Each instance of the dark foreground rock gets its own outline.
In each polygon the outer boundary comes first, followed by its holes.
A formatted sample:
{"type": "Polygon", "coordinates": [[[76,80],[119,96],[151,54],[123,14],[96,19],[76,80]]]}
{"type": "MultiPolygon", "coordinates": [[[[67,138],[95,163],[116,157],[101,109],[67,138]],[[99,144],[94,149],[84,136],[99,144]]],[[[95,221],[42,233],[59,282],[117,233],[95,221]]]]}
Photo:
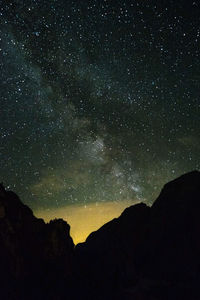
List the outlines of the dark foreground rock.
{"type": "Polygon", "coordinates": [[[160,292],[158,299],[187,299],[200,299],[200,238],[200,172],[195,171],[184,175],[165,185],[159,196],[151,208],[151,215],[148,233],[147,237],[138,249],[137,261],[138,267],[144,279],[150,280],[152,285],[159,286],[160,290],[154,287],[155,293],[160,292]]]}
{"type": "Polygon", "coordinates": [[[165,185],[159,196],[151,208],[142,203],[133,206],[126,209],[118,219],[115,219],[105,225],[97,231],[91,234],[83,244],[77,245],[76,250],[76,261],[78,261],[78,269],[81,270],[82,277],[87,279],[86,286],[91,286],[91,292],[96,299],[190,299],[200,299],[200,209],[200,172],[195,171],[184,175],[173,181],[165,185]]]}
{"type": "Polygon", "coordinates": [[[57,294],[61,292],[66,287],[66,283],[72,273],[73,255],[74,244],[69,234],[70,226],[64,221],[60,219],[52,221],[46,225],[42,219],[37,219],[33,214],[30,208],[23,204],[15,193],[9,191],[5,191],[2,185],[0,187],[0,299],[57,299],[57,294]]]}
{"type": "Polygon", "coordinates": [[[135,267],[135,252],[137,248],[144,239],[145,238],[148,226],[150,214],[150,208],[144,204],[140,203],[125,210],[120,217],[111,221],[103,226],[97,231],[90,234],[85,243],[80,244],[76,246],[76,257],[77,269],[80,273],[82,278],[86,279],[85,286],[90,286],[93,291],[99,290],[104,296],[108,293],[112,295],[113,291],[122,287],[128,287],[136,284],[138,277],[135,267]]]}
{"type": "Polygon", "coordinates": [[[127,208],[120,217],[109,222],[88,237],[85,243],[80,244],[75,247],[69,234],[69,225],[61,220],[55,220],[47,224],[33,216],[32,212],[27,206],[23,205],[17,196],[13,193],[0,188],[0,269],[1,299],[86,299],[106,299],[143,300],[200,299],[200,172],[195,171],[184,175],[165,185],[159,196],[151,208],[142,203],[127,208]]]}

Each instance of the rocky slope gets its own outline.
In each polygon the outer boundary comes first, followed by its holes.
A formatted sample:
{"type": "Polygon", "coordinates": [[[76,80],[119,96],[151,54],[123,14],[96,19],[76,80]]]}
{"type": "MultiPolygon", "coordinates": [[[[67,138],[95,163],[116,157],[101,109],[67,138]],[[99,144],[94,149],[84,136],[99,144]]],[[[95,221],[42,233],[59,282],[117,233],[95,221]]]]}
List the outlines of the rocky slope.
{"type": "Polygon", "coordinates": [[[58,286],[61,290],[63,284],[66,288],[66,280],[71,276],[72,272],[73,257],[74,245],[69,233],[70,226],[64,221],[60,219],[52,221],[46,225],[42,219],[37,219],[33,214],[30,208],[23,204],[15,193],[5,190],[1,184],[0,189],[0,281],[1,285],[0,294],[0,299],[46,299],[54,299],[54,294],[57,294],[58,286]]]}
{"type": "Polygon", "coordinates": [[[62,220],[55,220],[46,225],[41,219],[35,218],[31,210],[20,201],[16,194],[4,190],[3,186],[0,186],[0,267],[1,299],[103,299],[133,299],[137,300],[194,299],[200,299],[200,239],[200,172],[196,171],[184,175],[165,185],[160,194],[151,208],[142,203],[127,208],[120,217],[111,221],[89,236],[85,243],[80,244],[75,247],[69,233],[69,225],[62,220]]]}
{"type": "Polygon", "coordinates": [[[200,299],[199,284],[200,286],[200,224],[200,172],[195,171],[184,175],[173,181],[165,185],[159,196],[151,208],[142,203],[133,206],[126,209],[119,218],[111,221],[95,232],[88,237],[85,243],[81,244],[76,247],[76,256],[79,264],[78,268],[82,273],[82,277],[87,279],[85,286],[91,286],[91,292],[96,299],[200,299]]]}

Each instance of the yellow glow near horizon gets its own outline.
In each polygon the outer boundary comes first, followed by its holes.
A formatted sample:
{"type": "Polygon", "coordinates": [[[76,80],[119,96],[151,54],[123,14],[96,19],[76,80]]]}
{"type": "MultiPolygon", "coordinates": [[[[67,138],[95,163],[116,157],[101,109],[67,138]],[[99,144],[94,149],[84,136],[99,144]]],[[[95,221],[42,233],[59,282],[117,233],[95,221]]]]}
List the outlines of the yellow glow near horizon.
{"type": "Polygon", "coordinates": [[[95,231],[101,227],[101,226],[114,218],[119,217],[125,208],[134,204],[139,201],[131,201],[125,200],[127,201],[103,202],[92,203],[85,205],[70,205],[65,207],[52,209],[42,209],[34,212],[36,217],[43,218],[48,223],[51,219],[60,218],[64,219],[70,226],[70,234],[73,239],[74,243],[77,244],[81,242],[84,242],[87,237],[91,232],[95,231]]]}

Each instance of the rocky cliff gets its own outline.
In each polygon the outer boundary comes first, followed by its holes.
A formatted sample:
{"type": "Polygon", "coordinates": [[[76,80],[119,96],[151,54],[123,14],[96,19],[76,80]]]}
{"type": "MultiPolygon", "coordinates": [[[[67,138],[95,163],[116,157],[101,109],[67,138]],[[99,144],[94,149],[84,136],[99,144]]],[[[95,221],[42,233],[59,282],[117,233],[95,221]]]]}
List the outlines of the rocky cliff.
{"type": "Polygon", "coordinates": [[[96,299],[192,299],[200,299],[199,287],[200,283],[200,242],[199,238],[200,234],[200,172],[195,171],[184,175],[173,181],[165,185],[163,189],[151,208],[142,203],[133,206],[126,209],[118,219],[115,219],[105,225],[97,231],[92,233],[83,244],[77,245],[76,250],[76,261],[78,261],[78,268],[82,273],[82,278],[87,278],[85,286],[91,286],[91,292],[96,299]],[[99,293],[95,294],[98,289],[99,293]]]}
{"type": "Polygon", "coordinates": [[[200,233],[200,172],[196,171],[184,175],[165,185],[160,194],[151,208],[142,203],[127,208],[120,217],[109,222],[96,231],[90,234],[85,243],[80,244],[75,247],[69,233],[70,226],[62,220],[55,220],[46,225],[43,220],[35,218],[31,210],[20,201],[17,195],[0,187],[0,267],[1,299],[103,299],[133,299],[137,300],[200,299],[200,243],[199,239],[200,233]]]}
{"type": "Polygon", "coordinates": [[[57,288],[62,289],[62,284],[66,284],[67,279],[71,276],[72,272],[73,257],[74,245],[69,233],[70,226],[64,221],[60,219],[52,221],[46,225],[42,219],[37,219],[33,214],[30,208],[23,204],[15,193],[8,191],[7,192],[1,184],[0,189],[0,285],[1,283],[0,296],[1,299],[44,299],[54,299],[54,294],[57,294],[57,288]]]}

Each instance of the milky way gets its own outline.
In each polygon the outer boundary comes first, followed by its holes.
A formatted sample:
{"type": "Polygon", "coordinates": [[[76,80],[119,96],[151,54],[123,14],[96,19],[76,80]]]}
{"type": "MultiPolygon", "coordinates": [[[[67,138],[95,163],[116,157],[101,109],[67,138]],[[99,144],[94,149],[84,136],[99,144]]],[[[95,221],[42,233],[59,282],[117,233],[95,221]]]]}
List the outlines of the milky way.
{"type": "Polygon", "coordinates": [[[6,187],[16,191],[24,202],[34,209],[60,208],[69,205],[89,205],[100,202],[125,201],[144,201],[151,203],[158,194],[163,184],[185,172],[200,168],[199,152],[200,148],[200,101],[199,97],[200,63],[199,49],[200,41],[200,28],[199,23],[200,7],[198,1],[102,1],[30,0],[20,1],[6,0],[0,7],[1,20],[0,29],[1,106],[0,115],[0,178],[6,187]]]}

